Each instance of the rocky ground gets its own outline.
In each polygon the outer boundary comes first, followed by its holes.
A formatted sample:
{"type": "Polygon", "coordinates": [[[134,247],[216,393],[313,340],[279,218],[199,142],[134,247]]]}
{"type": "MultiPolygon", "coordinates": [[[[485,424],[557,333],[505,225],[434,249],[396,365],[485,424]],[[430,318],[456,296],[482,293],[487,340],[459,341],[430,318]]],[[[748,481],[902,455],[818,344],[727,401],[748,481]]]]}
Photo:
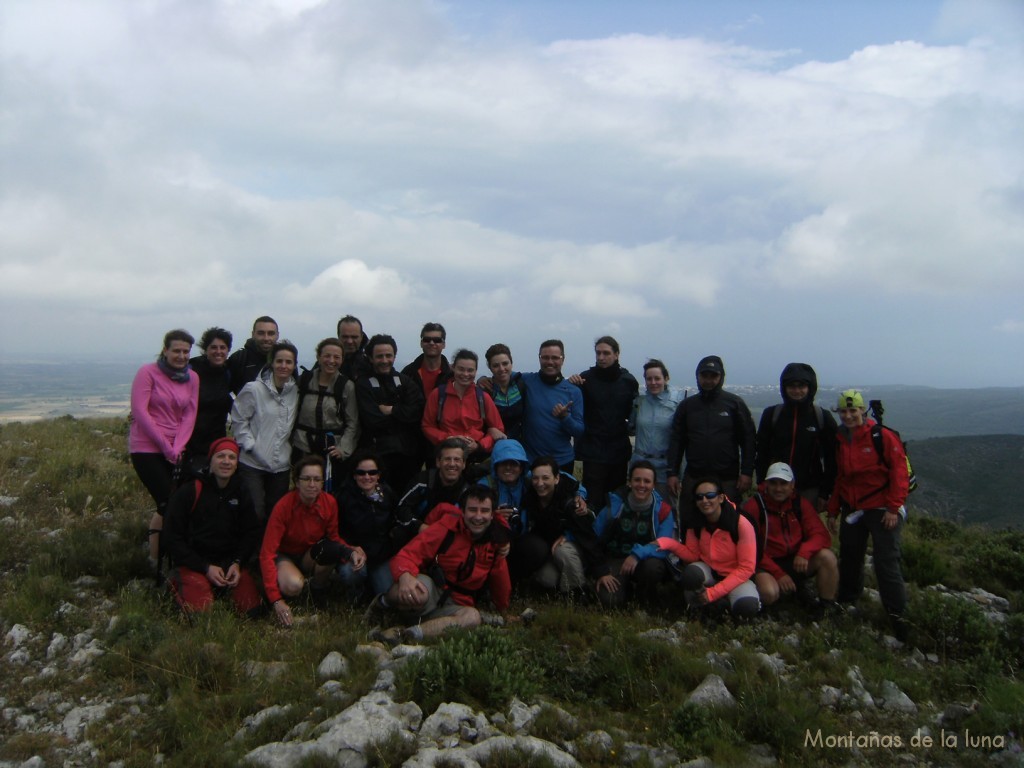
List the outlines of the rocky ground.
{"type": "MultiPolygon", "coordinates": [[[[684,763],[675,751],[655,743],[640,743],[612,730],[583,730],[574,714],[556,705],[515,700],[503,711],[483,712],[453,701],[425,714],[416,703],[396,700],[396,672],[416,656],[433,652],[427,647],[404,645],[388,648],[376,642],[357,645],[350,653],[371,657],[378,670],[371,691],[358,697],[348,691],[350,660],[340,650],[327,653],[316,668],[318,705],[282,738],[250,749],[244,759],[249,765],[285,768],[315,756],[330,757],[330,764],[355,767],[388,764],[375,759],[384,745],[412,768],[486,766],[503,754],[554,766],[584,766],[600,757],[600,763],[658,767],[712,765],[705,757],[684,763]],[[534,723],[544,711],[546,739],[534,734],[534,723]],[[558,725],[565,738],[550,738],[552,718],[558,725]]],[[[107,651],[103,640],[119,623],[114,603],[97,590],[95,578],[83,577],[75,582],[75,600],[60,606],[66,612],[88,611],[95,619],[87,630],[72,636],[42,633],[20,624],[5,628],[2,664],[5,683],[0,709],[7,733],[16,732],[24,743],[30,736],[38,737],[39,753],[21,761],[0,762],[0,766],[120,766],[123,760],[102,761],[93,741],[106,731],[133,732],[141,718],[149,717],[162,704],[146,694],[118,695],[117,690],[96,691],[94,669],[107,651]]],[[[816,691],[819,706],[844,712],[851,727],[849,735],[808,731],[811,747],[844,749],[851,764],[877,765],[874,749],[888,746],[903,764],[931,764],[928,749],[910,749],[910,738],[938,740],[950,733],[962,738],[961,723],[979,706],[978,702],[915,702],[891,680],[865,680],[858,666],[842,666],[843,650],[832,649],[832,668],[845,671],[816,691]],[[857,728],[874,711],[885,711],[906,725],[897,733],[881,734],[857,728]],[[859,738],[890,739],[890,744],[858,743],[859,738]]],[[[711,711],[737,706],[722,676],[733,670],[733,656],[742,646],[735,640],[728,648],[706,654],[707,676],[690,694],[689,703],[711,711]]],[[[268,721],[290,715],[288,706],[274,705],[245,718],[231,742],[247,742],[268,721]]],[[[994,621],[1000,621],[1008,607],[999,597],[982,592],[956,593],[945,591],[949,599],[971,600],[985,607],[994,621]]],[[[642,633],[646,638],[683,647],[694,625],[679,622],[642,633]]],[[[884,637],[883,641],[902,664],[913,668],[938,663],[937,657],[902,647],[893,637],[884,637]]],[[[991,760],[993,765],[1024,765],[1018,742],[993,745],[991,760]]],[[[791,668],[779,653],[756,652],[759,662],[785,684],[791,668]]],[[[244,673],[254,677],[279,675],[284,662],[249,662],[243,665],[244,673]]],[[[769,749],[752,745],[744,764],[773,765],[779,762],[769,749]]],[[[800,636],[789,627],[781,642],[799,646],[800,636]]],[[[138,581],[129,589],[146,590],[152,586],[138,581]]]]}

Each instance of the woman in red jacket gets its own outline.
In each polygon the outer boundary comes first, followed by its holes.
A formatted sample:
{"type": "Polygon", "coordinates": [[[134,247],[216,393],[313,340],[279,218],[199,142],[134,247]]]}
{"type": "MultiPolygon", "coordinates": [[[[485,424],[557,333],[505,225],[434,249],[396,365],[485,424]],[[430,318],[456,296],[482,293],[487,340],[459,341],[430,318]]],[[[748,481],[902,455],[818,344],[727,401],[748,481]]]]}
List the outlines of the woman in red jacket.
{"type": "Polygon", "coordinates": [[[687,565],[682,574],[682,582],[688,605],[699,609],[727,600],[730,613],[736,617],[752,617],[760,611],[760,604],[756,587],[751,580],[756,566],[756,538],[753,526],[724,495],[720,481],[704,477],[695,484],[694,502],[702,517],[696,526],[686,530],[684,543],[669,537],[657,538],[658,547],[674,552],[687,565]]]}
{"type": "Polygon", "coordinates": [[[265,591],[279,621],[288,628],[292,623],[292,613],[282,596],[295,597],[300,594],[307,576],[311,576],[311,588],[315,591],[325,589],[334,568],[341,562],[350,562],[356,571],[365,565],[365,555],[361,547],[350,547],[338,534],[338,507],[333,495],[323,492],[325,461],[320,456],[306,455],[293,468],[294,488],[277,502],[268,521],[260,553],[260,565],[265,591]]]}
{"type": "Polygon", "coordinates": [[[842,423],[837,434],[837,474],[835,487],[827,508],[830,528],[834,534],[841,514],[838,602],[853,603],[862,595],[864,583],[863,566],[869,535],[872,541],[874,567],[880,595],[897,637],[903,640],[907,632],[901,618],[906,604],[906,591],[900,567],[900,536],[906,513],[905,506],[909,479],[905,452],[897,434],[879,427],[865,415],[866,409],[862,393],[852,389],[840,393],[837,410],[842,423]]]}

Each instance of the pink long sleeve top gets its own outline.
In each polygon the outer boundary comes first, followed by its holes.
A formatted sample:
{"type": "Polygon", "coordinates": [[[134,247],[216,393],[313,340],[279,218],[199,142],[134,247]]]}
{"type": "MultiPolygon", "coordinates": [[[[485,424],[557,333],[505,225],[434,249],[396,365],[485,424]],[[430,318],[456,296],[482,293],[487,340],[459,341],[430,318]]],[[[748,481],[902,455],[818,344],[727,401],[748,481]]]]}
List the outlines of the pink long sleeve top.
{"type": "Polygon", "coordinates": [[[162,371],[155,362],[141,366],[133,381],[131,391],[131,407],[132,421],[129,434],[129,452],[134,453],[158,453],[171,462],[175,462],[185,448],[192,434],[197,414],[199,386],[198,376],[192,373],[187,382],[175,382],[162,371]]]}

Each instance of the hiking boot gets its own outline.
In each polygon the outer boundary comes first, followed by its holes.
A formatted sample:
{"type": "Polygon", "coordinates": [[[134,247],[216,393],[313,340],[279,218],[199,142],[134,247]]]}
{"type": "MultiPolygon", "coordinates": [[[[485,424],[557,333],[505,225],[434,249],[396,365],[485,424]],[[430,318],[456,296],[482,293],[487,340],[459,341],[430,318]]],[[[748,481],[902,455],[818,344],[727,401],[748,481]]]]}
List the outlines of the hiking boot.
{"type": "Polygon", "coordinates": [[[392,647],[399,645],[403,640],[403,627],[395,626],[386,629],[374,628],[368,634],[368,638],[372,641],[380,642],[392,647]]]}
{"type": "Polygon", "coordinates": [[[908,641],[909,628],[907,622],[899,615],[890,615],[890,623],[895,639],[905,645],[908,641]]]}

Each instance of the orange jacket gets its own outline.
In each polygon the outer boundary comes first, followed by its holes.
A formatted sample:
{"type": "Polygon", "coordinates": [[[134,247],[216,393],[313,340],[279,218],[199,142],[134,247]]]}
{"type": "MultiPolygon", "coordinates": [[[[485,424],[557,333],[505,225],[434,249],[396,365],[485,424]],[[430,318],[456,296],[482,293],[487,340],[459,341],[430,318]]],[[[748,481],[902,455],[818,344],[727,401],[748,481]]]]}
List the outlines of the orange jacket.
{"type": "Polygon", "coordinates": [[[717,584],[707,588],[707,595],[710,602],[720,599],[753,576],[756,565],[756,537],[753,526],[744,516],[738,514],[738,541],[734,542],[731,533],[722,527],[711,531],[702,526],[699,537],[692,528],[686,531],[685,543],[666,537],[658,538],[658,547],[671,551],[687,563],[703,562],[722,578],[717,584]]]}

